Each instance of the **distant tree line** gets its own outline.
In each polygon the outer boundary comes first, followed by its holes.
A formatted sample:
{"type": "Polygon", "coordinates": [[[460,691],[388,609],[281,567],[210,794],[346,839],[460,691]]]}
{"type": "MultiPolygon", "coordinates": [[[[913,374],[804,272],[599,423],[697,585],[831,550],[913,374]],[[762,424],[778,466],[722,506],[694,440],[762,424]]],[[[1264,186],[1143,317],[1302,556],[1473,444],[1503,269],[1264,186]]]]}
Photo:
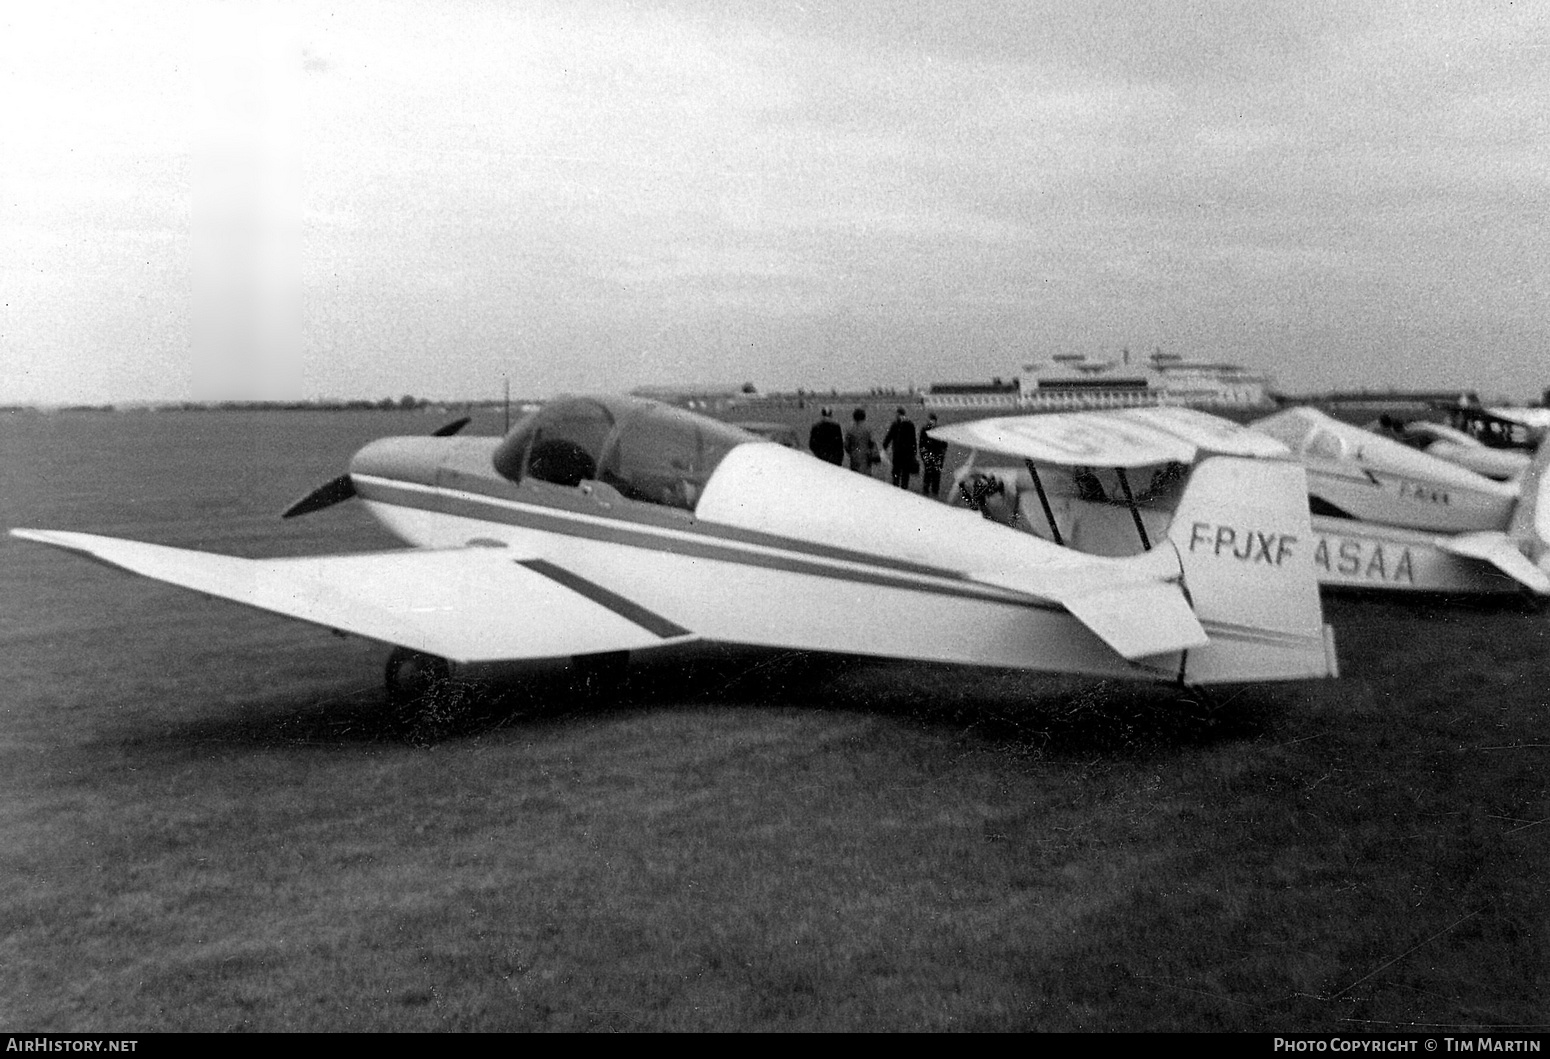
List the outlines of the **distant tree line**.
{"type": "Polygon", "coordinates": [[[173,406],[182,410],[348,410],[414,410],[443,404],[407,394],[397,399],[386,397],[377,400],[361,399],[316,399],[308,401],[247,401],[187,402],[173,406]]]}
{"type": "Polygon", "coordinates": [[[302,401],[274,401],[154,402],[126,404],[75,404],[58,406],[0,405],[0,411],[11,412],[29,411],[89,412],[142,411],[211,411],[344,410],[411,411],[430,407],[445,408],[467,408],[492,402],[453,402],[437,401],[405,394],[399,398],[385,397],[377,400],[361,399],[318,399],[302,401]]]}

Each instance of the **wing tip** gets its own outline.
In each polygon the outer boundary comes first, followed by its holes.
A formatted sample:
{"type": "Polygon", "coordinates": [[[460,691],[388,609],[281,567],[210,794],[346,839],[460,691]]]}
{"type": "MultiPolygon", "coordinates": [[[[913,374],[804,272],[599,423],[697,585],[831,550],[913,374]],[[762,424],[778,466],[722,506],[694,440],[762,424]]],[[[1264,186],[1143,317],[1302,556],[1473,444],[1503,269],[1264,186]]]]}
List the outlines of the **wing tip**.
{"type": "Polygon", "coordinates": [[[14,538],[64,548],[79,548],[80,545],[73,543],[73,539],[80,535],[58,531],[21,527],[9,529],[9,535],[14,538]]]}

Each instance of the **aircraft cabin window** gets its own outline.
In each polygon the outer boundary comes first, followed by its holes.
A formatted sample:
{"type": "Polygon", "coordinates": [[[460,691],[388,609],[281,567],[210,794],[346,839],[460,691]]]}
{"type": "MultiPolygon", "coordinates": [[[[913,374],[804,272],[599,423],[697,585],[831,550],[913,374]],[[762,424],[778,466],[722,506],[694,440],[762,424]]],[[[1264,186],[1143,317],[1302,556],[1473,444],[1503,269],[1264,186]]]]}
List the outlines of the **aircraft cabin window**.
{"type": "Polygon", "coordinates": [[[541,409],[530,422],[519,427],[498,447],[493,460],[496,469],[504,476],[513,480],[529,478],[569,487],[597,477],[598,458],[614,424],[613,417],[604,406],[592,400],[577,399],[558,402],[541,409]]]}
{"type": "Polygon", "coordinates": [[[747,432],[667,406],[645,407],[625,421],[604,455],[600,478],[630,499],[693,511],[708,478],[729,450],[740,444],[763,441],[747,432]]]}

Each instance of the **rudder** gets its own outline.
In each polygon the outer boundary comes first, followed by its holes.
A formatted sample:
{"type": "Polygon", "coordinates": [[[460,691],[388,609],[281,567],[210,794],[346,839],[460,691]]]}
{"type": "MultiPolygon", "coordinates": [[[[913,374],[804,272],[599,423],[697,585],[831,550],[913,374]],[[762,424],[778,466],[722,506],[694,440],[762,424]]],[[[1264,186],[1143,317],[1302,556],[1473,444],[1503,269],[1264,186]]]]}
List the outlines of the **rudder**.
{"type": "Polygon", "coordinates": [[[1169,538],[1180,556],[1186,593],[1211,643],[1186,653],[1183,681],[1194,684],[1326,677],[1338,675],[1331,630],[1324,624],[1314,561],[1315,540],[1310,521],[1305,470],[1297,463],[1215,456],[1196,465],[1169,529],[1169,538]]]}

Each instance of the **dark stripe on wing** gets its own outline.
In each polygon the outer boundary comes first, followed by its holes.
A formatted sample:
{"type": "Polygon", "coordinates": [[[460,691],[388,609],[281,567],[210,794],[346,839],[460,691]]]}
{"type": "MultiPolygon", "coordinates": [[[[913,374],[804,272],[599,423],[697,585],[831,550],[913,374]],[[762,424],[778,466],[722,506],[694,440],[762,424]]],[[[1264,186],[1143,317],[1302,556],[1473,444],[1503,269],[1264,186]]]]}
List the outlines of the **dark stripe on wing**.
{"type": "Polygon", "coordinates": [[[518,564],[552,580],[663,639],[689,635],[691,631],[652,611],[595,583],[542,559],[519,560],[518,564]]]}

